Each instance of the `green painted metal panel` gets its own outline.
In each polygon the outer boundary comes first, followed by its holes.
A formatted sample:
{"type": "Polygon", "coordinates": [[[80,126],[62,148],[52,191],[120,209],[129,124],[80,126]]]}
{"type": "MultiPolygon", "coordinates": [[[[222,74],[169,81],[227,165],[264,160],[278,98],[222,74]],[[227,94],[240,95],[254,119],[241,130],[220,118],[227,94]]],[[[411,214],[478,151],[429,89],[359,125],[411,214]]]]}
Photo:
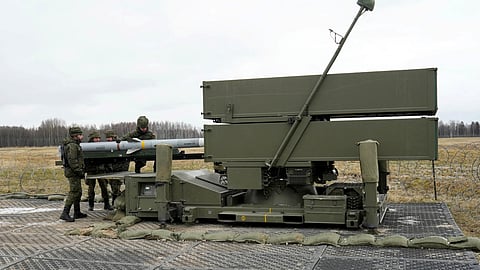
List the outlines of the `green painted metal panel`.
{"type": "Polygon", "coordinates": [[[226,188],[219,185],[216,185],[202,178],[202,175],[206,174],[207,172],[203,170],[196,170],[194,171],[173,171],[171,190],[172,201],[178,202],[182,202],[186,205],[212,205],[221,206],[225,204],[223,200],[223,194],[229,192],[226,188]]]}
{"type": "MultiPolygon", "coordinates": [[[[308,109],[308,115],[325,115],[333,117],[376,115],[377,116],[400,115],[433,115],[437,112],[436,81],[436,68],[421,69],[335,74],[329,74],[322,86],[314,97],[308,109]]],[[[220,81],[204,81],[203,86],[203,113],[205,119],[214,119],[227,123],[280,121],[290,116],[297,115],[318,79],[320,75],[313,75],[309,76],[300,76],[220,81]]]]}
{"type": "Polygon", "coordinates": [[[228,189],[263,189],[261,180],[262,178],[262,173],[260,168],[243,168],[229,167],[228,171],[227,171],[229,179],[243,179],[240,181],[228,181],[228,189]]]}
{"type": "MultiPolygon", "coordinates": [[[[346,160],[359,160],[359,153],[357,143],[364,140],[371,139],[379,142],[378,150],[379,160],[437,160],[437,147],[438,143],[437,132],[438,118],[415,118],[413,119],[396,119],[341,121],[312,121],[306,129],[287,162],[287,166],[297,163],[315,161],[346,160]]],[[[271,159],[291,125],[287,123],[278,123],[224,124],[205,126],[205,157],[207,161],[234,162],[249,162],[248,167],[260,166],[271,159]]]]}
{"type": "Polygon", "coordinates": [[[139,217],[157,217],[157,199],[155,189],[155,175],[150,173],[148,174],[134,174],[126,176],[125,179],[126,189],[125,187],[126,210],[127,214],[131,215],[135,215],[139,217]],[[149,186],[151,192],[146,193],[144,189],[142,189],[145,185],[149,186]]]}
{"type": "Polygon", "coordinates": [[[345,215],[347,207],[346,204],[346,196],[335,196],[331,195],[327,196],[317,195],[303,195],[304,203],[304,213],[305,223],[318,223],[341,224],[345,224],[345,215]]]}

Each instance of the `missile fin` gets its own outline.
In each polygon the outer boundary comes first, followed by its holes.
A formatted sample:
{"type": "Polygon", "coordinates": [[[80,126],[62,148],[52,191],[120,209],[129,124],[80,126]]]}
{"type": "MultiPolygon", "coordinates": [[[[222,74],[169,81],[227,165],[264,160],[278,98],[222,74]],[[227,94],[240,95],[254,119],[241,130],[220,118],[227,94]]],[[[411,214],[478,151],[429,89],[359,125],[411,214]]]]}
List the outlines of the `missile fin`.
{"type": "Polygon", "coordinates": [[[126,153],[127,155],[132,154],[136,152],[141,150],[141,148],[137,148],[133,149],[128,149],[126,153]]]}

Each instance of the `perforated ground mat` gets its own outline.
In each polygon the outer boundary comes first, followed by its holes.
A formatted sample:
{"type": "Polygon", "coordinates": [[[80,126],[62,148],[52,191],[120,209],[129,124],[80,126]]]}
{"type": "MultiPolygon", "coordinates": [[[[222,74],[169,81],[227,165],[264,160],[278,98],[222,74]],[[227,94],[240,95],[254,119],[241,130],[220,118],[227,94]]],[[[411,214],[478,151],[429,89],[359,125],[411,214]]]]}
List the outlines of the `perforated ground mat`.
{"type": "MultiPolygon", "coordinates": [[[[0,269],[436,269],[480,269],[475,253],[469,250],[402,248],[391,248],[368,246],[327,246],[277,245],[246,243],[191,241],[128,240],[97,238],[85,236],[65,236],[64,232],[76,228],[85,227],[94,223],[102,222],[108,211],[102,209],[99,203],[94,211],[85,211],[89,217],[69,223],[58,220],[64,203],[37,199],[0,200],[0,269]]],[[[378,231],[379,235],[399,234],[411,238],[438,235],[447,237],[463,235],[445,204],[435,203],[433,204],[390,204],[384,222],[378,231]]],[[[306,236],[324,232],[335,232],[345,236],[356,234],[365,231],[323,226],[274,226],[218,224],[169,225],[167,229],[179,232],[187,230],[205,230],[210,231],[231,229],[237,231],[256,231],[270,234],[290,232],[300,232],[306,236]]],[[[152,220],[139,223],[133,226],[137,229],[158,229],[160,224],[152,220]]],[[[82,203],[82,209],[87,209],[86,203],[82,203]]]]}

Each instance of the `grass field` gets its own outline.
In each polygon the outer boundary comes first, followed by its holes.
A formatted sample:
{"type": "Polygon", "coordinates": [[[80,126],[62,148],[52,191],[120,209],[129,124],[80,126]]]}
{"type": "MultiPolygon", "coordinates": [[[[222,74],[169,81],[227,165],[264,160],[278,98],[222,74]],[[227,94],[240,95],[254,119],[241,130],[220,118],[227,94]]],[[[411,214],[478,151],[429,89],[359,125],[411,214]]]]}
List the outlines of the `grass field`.
{"type": "MultiPolygon", "coordinates": [[[[435,163],[437,200],[447,203],[454,216],[457,223],[467,236],[480,236],[480,227],[477,223],[480,219],[480,200],[479,196],[480,180],[479,174],[480,166],[480,138],[453,138],[439,140],[439,158],[435,163]]],[[[56,147],[41,147],[37,148],[0,148],[0,193],[23,192],[38,194],[66,193],[68,189],[67,182],[64,176],[61,167],[55,166],[55,161],[59,159],[56,147]]],[[[434,185],[431,161],[397,161],[390,162],[389,197],[390,202],[435,202],[434,185]]],[[[359,162],[337,162],[337,167],[340,173],[339,181],[361,181],[359,162]]],[[[173,170],[198,169],[202,168],[212,169],[212,163],[205,163],[201,160],[183,160],[173,162],[173,170]]],[[[147,166],[143,171],[152,171],[153,162],[148,162],[147,166]]]]}

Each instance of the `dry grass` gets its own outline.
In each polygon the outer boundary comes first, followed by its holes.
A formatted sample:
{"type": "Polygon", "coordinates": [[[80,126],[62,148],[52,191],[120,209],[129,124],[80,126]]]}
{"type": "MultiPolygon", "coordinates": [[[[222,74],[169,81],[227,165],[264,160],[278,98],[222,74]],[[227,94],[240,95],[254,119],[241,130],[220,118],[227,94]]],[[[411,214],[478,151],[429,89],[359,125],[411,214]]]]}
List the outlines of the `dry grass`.
{"type": "MultiPolygon", "coordinates": [[[[480,236],[480,229],[477,225],[480,218],[480,200],[478,193],[480,186],[479,172],[480,168],[480,138],[452,138],[452,139],[439,139],[439,160],[435,161],[437,199],[447,203],[454,216],[457,223],[467,236],[480,236]]],[[[67,182],[60,167],[55,166],[55,161],[59,159],[56,147],[43,147],[39,148],[0,148],[0,193],[18,192],[20,191],[32,193],[65,193],[68,189],[67,182]]],[[[432,165],[430,161],[397,161],[390,163],[389,194],[389,200],[393,202],[435,202],[432,170],[432,165]]],[[[361,181],[358,162],[338,162],[337,167],[341,174],[340,181],[361,181]]],[[[173,162],[173,170],[210,169],[214,166],[210,163],[205,163],[201,160],[182,160],[173,162]]],[[[153,162],[148,162],[147,167],[143,171],[153,171],[153,162]]],[[[201,149],[188,149],[188,151],[202,152],[201,149]]]]}

